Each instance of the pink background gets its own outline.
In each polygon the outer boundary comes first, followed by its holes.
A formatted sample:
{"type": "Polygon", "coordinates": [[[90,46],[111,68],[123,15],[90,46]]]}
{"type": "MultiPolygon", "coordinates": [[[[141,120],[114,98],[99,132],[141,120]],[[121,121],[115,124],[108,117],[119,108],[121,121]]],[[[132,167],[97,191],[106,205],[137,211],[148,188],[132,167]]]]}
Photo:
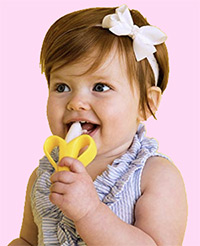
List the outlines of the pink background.
{"type": "Polygon", "coordinates": [[[147,135],[152,136],[159,140],[160,146],[160,151],[171,157],[182,174],[185,183],[189,208],[188,223],[183,246],[195,246],[200,245],[199,230],[200,230],[199,195],[200,180],[199,171],[200,160],[199,156],[200,148],[199,114],[200,108],[200,99],[199,72],[200,62],[199,58],[200,52],[199,46],[200,42],[199,36],[200,24],[200,5],[198,0],[168,0],[164,1],[144,0],[135,1],[131,0],[122,1],[110,0],[92,1],[84,0],[62,1],[58,0],[12,1],[3,0],[0,5],[0,118],[0,156],[1,160],[0,185],[0,245],[7,245],[9,241],[17,237],[20,229],[23,212],[24,200],[27,181],[32,171],[38,165],[38,161],[43,155],[43,143],[50,134],[46,117],[46,102],[48,93],[45,78],[40,74],[39,63],[40,48],[46,31],[55,20],[67,13],[82,8],[102,6],[117,6],[125,3],[131,8],[139,10],[148,20],[152,25],[156,25],[168,35],[167,45],[169,52],[171,66],[169,84],[162,101],[157,117],[157,121],[150,119],[147,123],[147,135]]]}

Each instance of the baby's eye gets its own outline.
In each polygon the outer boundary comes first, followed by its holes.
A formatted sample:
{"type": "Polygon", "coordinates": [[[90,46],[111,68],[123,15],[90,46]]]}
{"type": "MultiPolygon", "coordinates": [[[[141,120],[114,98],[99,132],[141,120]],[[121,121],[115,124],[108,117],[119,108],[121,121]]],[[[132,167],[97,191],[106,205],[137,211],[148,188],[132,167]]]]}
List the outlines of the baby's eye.
{"type": "Polygon", "coordinates": [[[107,85],[102,83],[98,83],[94,86],[93,91],[102,92],[104,92],[110,90],[111,88],[107,85]]]}
{"type": "Polygon", "coordinates": [[[69,86],[68,86],[65,84],[58,84],[56,87],[56,91],[59,93],[65,92],[69,92],[70,90],[69,86]]]}

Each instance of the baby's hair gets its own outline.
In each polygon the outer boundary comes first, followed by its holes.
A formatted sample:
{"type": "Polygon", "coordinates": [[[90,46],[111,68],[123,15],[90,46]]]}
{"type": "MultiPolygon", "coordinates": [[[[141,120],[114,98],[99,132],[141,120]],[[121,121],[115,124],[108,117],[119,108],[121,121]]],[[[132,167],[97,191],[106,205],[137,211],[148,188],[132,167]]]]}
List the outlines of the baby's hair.
{"type": "MultiPolygon", "coordinates": [[[[42,73],[44,72],[48,82],[48,86],[50,83],[50,73],[55,70],[65,65],[75,63],[84,59],[88,59],[88,55],[95,51],[95,56],[91,62],[91,66],[87,72],[91,72],[94,71],[100,67],[106,59],[115,44],[119,53],[126,61],[127,71],[131,86],[133,80],[137,82],[140,90],[140,106],[144,114],[144,118],[146,118],[146,109],[148,109],[155,118],[155,116],[148,102],[147,91],[148,88],[155,85],[155,78],[151,67],[147,59],[137,62],[133,50],[133,40],[127,36],[117,36],[113,34],[107,29],[100,27],[103,19],[106,15],[114,13],[116,8],[90,8],[73,12],[62,17],[55,22],[50,28],[45,36],[41,52],[40,61],[42,73]]],[[[159,77],[157,86],[161,88],[163,94],[168,82],[169,69],[168,54],[165,44],[164,43],[156,46],[157,52],[154,53],[159,67],[159,77]]],[[[149,25],[146,19],[136,10],[131,10],[131,14],[134,22],[138,27],[149,25]]]]}

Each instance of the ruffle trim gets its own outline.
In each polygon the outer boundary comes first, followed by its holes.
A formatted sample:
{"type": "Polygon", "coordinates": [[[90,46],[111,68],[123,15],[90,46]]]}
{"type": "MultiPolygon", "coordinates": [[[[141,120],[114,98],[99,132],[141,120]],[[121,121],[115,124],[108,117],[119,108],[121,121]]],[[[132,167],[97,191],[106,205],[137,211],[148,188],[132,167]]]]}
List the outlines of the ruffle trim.
{"type": "MultiPolygon", "coordinates": [[[[144,125],[140,124],[134,138],[131,146],[127,152],[122,156],[114,161],[113,164],[108,166],[106,171],[102,173],[102,175],[97,177],[94,184],[99,195],[100,200],[110,207],[114,206],[115,203],[119,201],[122,196],[123,191],[125,187],[129,180],[135,172],[141,170],[144,166],[147,159],[151,156],[155,155],[158,148],[158,144],[156,140],[145,137],[145,133],[146,133],[144,125]]],[[[140,189],[138,195],[137,200],[140,195],[140,189]]]]}
{"type": "MultiPolygon", "coordinates": [[[[136,171],[142,169],[147,159],[151,156],[155,155],[158,145],[155,139],[152,139],[145,137],[145,130],[144,125],[140,124],[133,140],[133,143],[129,149],[124,155],[117,159],[94,181],[94,185],[101,201],[108,205],[111,208],[115,203],[119,201],[122,195],[125,185],[136,171]]],[[[34,186],[35,191],[34,200],[35,208],[37,212],[37,216],[39,220],[42,220],[42,228],[44,245],[58,245],[65,246],[85,245],[85,244],[77,233],[73,222],[64,216],[60,209],[58,208],[50,202],[49,197],[50,192],[49,189],[51,184],[50,177],[53,173],[54,169],[51,165],[46,157],[43,157],[40,161],[39,167],[37,171],[37,175],[38,177],[34,186]]],[[[52,157],[57,163],[58,159],[58,149],[54,149],[52,152],[52,157]]],[[[137,193],[137,200],[140,195],[140,188],[137,193]]]]}

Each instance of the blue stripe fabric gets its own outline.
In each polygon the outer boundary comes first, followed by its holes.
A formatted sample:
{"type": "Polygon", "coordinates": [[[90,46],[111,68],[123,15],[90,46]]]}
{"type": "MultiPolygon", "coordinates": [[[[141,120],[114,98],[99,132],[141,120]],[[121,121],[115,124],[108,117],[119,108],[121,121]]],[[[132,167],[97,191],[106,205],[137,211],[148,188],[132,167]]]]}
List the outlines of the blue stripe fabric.
{"type": "MultiPolygon", "coordinates": [[[[168,158],[161,154],[157,153],[158,145],[157,141],[146,137],[144,125],[140,124],[134,138],[131,146],[124,155],[117,159],[110,165],[107,168],[101,175],[96,178],[94,185],[101,201],[107,205],[120,219],[129,224],[134,224],[134,205],[141,195],[140,187],[142,170],[148,158],[152,156],[161,156],[168,159],[168,158]]],[[[54,169],[51,165],[46,157],[43,157],[40,161],[38,170],[37,171],[37,178],[32,190],[31,197],[32,208],[35,222],[38,227],[38,245],[49,245],[74,246],[85,245],[85,244],[78,234],[74,225],[73,221],[64,216],[64,214],[54,205],[49,200],[50,177],[53,173],[54,169]]],[[[54,149],[52,152],[52,157],[57,163],[58,159],[58,149],[54,149]]]]}

